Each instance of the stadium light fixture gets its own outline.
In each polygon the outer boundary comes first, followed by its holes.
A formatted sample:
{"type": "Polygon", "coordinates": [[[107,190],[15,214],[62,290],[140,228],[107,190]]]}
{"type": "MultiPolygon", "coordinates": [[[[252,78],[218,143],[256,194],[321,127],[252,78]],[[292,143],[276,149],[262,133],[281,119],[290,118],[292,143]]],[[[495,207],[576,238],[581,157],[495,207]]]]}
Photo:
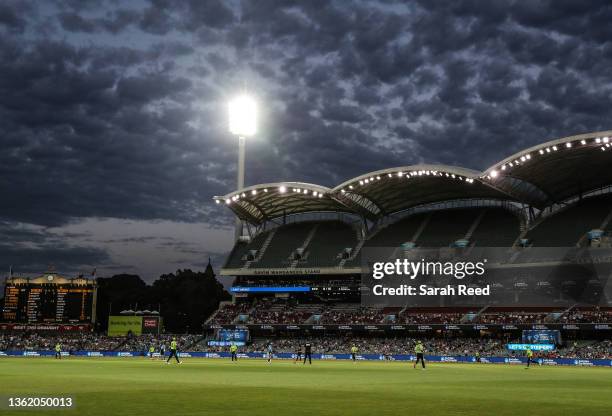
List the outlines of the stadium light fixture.
{"type": "Polygon", "coordinates": [[[257,108],[255,100],[251,97],[247,95],[243,95],[236,98],[229,103],[229,129],[232,134],[241,137],[250,137],[256,134],[257,128],[256,122],[257,108]]]}
{"type": "MultiPolygon", "coordinates": [[[[255,100],[251,97],[247,95],[241,95],[230,102],[228,107],[229,113],[229,130],[231,134],[238,136],[239,144],[237,178],[237,191],[240,192],[244,188],[245,174],[245,139],[256,134],[257,130],[256,117],[257,119],[257,106],[255,100]]],[[[238,240],[242,233],[243,223],[237,216],[236,221],[235,239],[238,240]]]]}

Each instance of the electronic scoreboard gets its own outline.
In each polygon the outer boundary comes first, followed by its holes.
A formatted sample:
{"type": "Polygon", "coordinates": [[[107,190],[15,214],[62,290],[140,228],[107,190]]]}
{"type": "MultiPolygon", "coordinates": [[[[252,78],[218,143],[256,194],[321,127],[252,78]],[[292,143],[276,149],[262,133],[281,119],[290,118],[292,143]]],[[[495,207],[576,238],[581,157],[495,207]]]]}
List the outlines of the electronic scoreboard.
{"type": "Polygon", "coordinates": [[[95,321],[95,311],[96,285],[94,280],[82,278],[66,278],[54,273],[48,273],[42,276],[35,278],[14,277],[6,279],[5,283],[4,304],[1,317],[3,322],[26,323],[30,324],[41,323],[91,323],[95,321]]]}

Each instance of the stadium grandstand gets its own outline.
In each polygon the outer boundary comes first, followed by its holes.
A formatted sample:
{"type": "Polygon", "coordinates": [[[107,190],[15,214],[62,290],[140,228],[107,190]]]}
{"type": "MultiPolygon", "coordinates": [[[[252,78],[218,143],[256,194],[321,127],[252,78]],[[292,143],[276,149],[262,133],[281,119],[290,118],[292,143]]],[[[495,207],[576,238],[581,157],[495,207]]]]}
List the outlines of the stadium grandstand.
{"type": "Polygon", "coordinates": [[[451,331],[462,337],[496,336],[518,338],[522,330],[535,327],[561,330],[566,339],[603,340],[612,333],[612,306],[610,289],[587,282],[584,291],[591,290],[600,301],[597,305],[567,302],[527,307],[496,302],[487,306],[441,305],[424,308],[409,307],[385,308],[366,307],[361,304],[360,276],[364,268],[362,254],[368,249],[384,247],[403,252],[421,248],[469,249],[480,247],[495,247],[501,253],[495,262],[521,266],[509,269],[514,283],[510,290],[537,293],[546,292],[563,301],[570,283],[561,276],[555,284],[549,270],[536,267],[529,252],[538,248],[612,248],[612,130],[556,139],[518,152],[481,171],[452,166],[425,164],[389,168],[368,173],[346,181],[332,188],[300,182],[283,182],[255,185],[214,198],[217,204],[226,206],[243,222],[246,233],[238,238],[220,274],[233,278],[233,301],[223,304],[207,322],[210,332],[223,328],[249,328],[255,341],[273,336],[285,340],[310,334],[384,338],[451,331]],[[529,288],[520,275],[538,276],[537,287],[529,288]]]}
{"type": "Polygon", "coordinates": [[[148,333],[117,336],[95,334],[88,325],[95,298],[86,297],[96,286],[82,287],[81,280],[62,279],[51,271],[35,279],[9,278],[0,332],[0,351],[49,352],[57,342],[76,354],[101,351],[110,356],[145,355],[152,346],[158,350],[176,338],[182,351],[211,353],[224,352],[231,343],[238,342],[243,353],[265,353],[268,343],[275,343],[275,351],[289,353],[310,342],[318,354],[346,353],[355,344],[363,354],[407,354],[417,338],[424,341],[431,354],[463,356],[475,352],[509,358],[520,353],[505,348],[507,344],[521,342],[530,331],[541,331],[554,339],[555,348],[539,355],[551,358],[612,358],[612,295],[610,286],[590,276],[590,268],[558,269],[558,265],[581,250],[612,248],[612,184],[610,131],[557,139],[519,152],[481,172],[458,167],[425,164],[385,169],[362,175],[332,188],[296,182],[271,183],[251,186],[214,199],[231,210],[245,225],[219,274],[231,279],[232,301],[223,301],[198,334],[168,334],[148,333]],[[488,304],[443,302],[425,306],[403,305],[375,306],[364,303],[362,274],[368,269],[366,251],[390,248],[390,257],[406,256],[420,249],[436,249],[450,258],[460,251],[495,248],[490,260],[510,284],[497,289],[512,296],[490,298],[488,304]],[[39,302],[47,306],[38,310],[30,307],[46,294],[62,302],[39,302]],[[30,330],[33,323],[56,323],[60,323],[30,330]],[[537,303],[542,294],[548,302],[537,303]]]}

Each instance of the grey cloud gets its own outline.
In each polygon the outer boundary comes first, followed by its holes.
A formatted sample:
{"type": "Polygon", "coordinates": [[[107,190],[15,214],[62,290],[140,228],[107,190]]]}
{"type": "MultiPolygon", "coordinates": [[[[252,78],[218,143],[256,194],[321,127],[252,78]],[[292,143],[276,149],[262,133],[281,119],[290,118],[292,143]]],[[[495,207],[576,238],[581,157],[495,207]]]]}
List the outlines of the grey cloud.
{"type": "MultiPolygon", "coordinates": [[[[491,2],[471,1],[370,2],[318,1],[301,2],[249,1],[229,3],[218,0],[182,2],[160,0],[139,4],[61,1],[46,4],[23,2],[3,3],[0,7],[0,194],[9,196],[11,203],[0,205],[0,220],[58,227],[91,217],[204,222],[218,228],[231,226],[231,216],[209,198],[235,189],[236,144],[226,129],[226,101],[245,87],[262,102],[260,133],[247,143],[247,183],[297,179],[329,186],[371,170],[417,162],[448,163],[481,169],[515,151],[552,137],[610,128],[612,88],[611,8],[608,2],[520,1],[491,2]]],[[[16,233],[13,238],[39,240],[40,236],[16,233]]],[[[103,257],[103,253],[81,252],[81,256],[103,257]]]]}

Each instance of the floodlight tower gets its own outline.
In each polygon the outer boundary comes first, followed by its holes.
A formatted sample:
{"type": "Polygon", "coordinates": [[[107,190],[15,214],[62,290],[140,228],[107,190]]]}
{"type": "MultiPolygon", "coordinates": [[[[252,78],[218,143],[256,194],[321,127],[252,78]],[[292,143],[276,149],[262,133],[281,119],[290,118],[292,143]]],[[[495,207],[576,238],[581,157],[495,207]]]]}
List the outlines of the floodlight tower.
{"type": "MultiPolygon", "coordinates": [[[[238,158],[237,181],[237,190],[240,191],[244,188],[245,172],[245,146],[246,138],[254,135],[257,129],[256,120],[256,103],[254,99],[246,95],[242,95],[229,102],[229,129],[231,134],[238,136],[239,147],[238,158]]],[[[243,225],[241,220],[237,217],[236,222],[235,239],[237,240],[242,234],[243,225]]]]}

